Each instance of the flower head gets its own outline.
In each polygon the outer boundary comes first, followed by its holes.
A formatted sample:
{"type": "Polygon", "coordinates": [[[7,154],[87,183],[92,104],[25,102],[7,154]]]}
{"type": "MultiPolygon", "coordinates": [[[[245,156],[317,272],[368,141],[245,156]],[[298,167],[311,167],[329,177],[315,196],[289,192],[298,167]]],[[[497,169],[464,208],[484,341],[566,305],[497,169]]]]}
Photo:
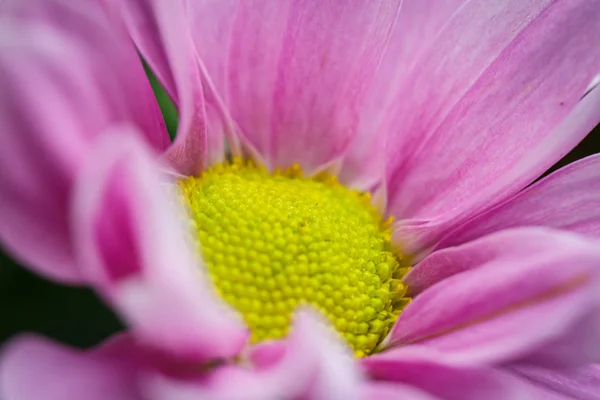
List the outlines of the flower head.
{"type": "Polygon", "coordinates": [[[130,1],[4,0],[0,5],[0,109],[3,130],[0,163],[0,238],[16,257],[49,278],[92,286],[129,326],[127,332],[88,352],[75,352],[38,338],[20,338],[5,348],[0,366],[0,393],[6,398],[216,399],[459,398],[546,398],[558,393],[578,398],[595,393],[599,307],[600,157],[591,156],[526,187],[600,122],[600,92],[592,83],[600,68],[599,1],[336,1],[130,1]],[[177,107],[180,116],[176,137],[171,144],[137,52],[145,59],[177,107]]]}

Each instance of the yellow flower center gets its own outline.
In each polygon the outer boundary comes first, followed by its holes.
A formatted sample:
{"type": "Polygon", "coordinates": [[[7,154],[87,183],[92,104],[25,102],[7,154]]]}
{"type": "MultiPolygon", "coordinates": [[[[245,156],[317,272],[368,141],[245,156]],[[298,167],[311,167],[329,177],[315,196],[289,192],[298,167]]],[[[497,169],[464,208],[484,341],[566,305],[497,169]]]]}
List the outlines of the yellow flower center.
{"type": "Polygon", "coordinates": [[[190,177],[179,183],[198,237],[200,248],[217,291],[224,299],[241,313],[250,329],[252,342],[285,337],[294,311],[298,305],[311,304],[327,316],[335,328],[347,341],[358,357],[372,353],[389,331],[401,310],[409,301],[401,279],[408,269],[399,252],[393,249],[390,242],[389,221],[385,222],[371,204],[369,195],[348,189],[333,179],[305,179],[298,166],[272,173],[250,162],[237,160],[232,163],[219,165],[204,171],[200,177],[190,177]]]}

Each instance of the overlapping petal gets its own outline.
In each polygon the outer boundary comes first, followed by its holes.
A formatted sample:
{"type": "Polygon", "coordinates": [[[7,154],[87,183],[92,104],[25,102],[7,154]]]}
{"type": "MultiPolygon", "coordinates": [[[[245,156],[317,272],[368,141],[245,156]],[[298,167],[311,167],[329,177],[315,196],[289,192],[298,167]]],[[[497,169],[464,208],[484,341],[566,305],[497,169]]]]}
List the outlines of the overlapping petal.
{"type": "Polygon", "coordinates": [[[233,366],[217,370],[210,378],[210,383],[201,386],[195,385],[176,386],[170,380],[155,388],[155,393],[161,393],[156,397],[162,399],[180,398],[184,399],[209,398],[217,400],[274,400],[283,398],[315,400],[326,399],[358,399],[361,376],[352,360],[350,352],[342,347],[318,318],[310,310],[298,312],[290,337],[286,339],[279,357],[268,367],[253,371],[233,366]],[[182,392],[185,397],[178,397],[182,392]]]}
{"type": "MultiPolygon", "coordinates": [[[[98,98],[103,104],[85,103],[78,92],[67,92],[74,98],[66,99],[71,107],[78,106],[77,110],[84,123],[104,123],[98,127],[90,126],[81,135],[95,136],[106,124],[118,121],[130,121],[138,126],[149,144],[158,151],[164,151],[169,145],[169,140],[159,108],[135,48],[127,41],[125,32],[116,29],[104,15],[98,2],[93,0],[84,0],[77,2],[66,0],[6,0],[1,7],[1,17],[9,22],[14,21],[25,29],[29,27],[42,27],[57,31],[71,40],[64,41],[52,41],[46,44],[47,48],[53,47],[56,52],[59,48],[66,53],[79,53],[80,59],[62,59],[55,53],[57,59],[47,60],[67,70],[71,75],[77,67],[83,70],[77,74],[88,79],[78,84],[87,90],[92,99],[98,98]],[[86,108],[93,105],[98,106],[99,110],[86,108]]],[[[57,88],[66,92],[65,78],[63,76],[57,88]]],[[[57,78],[52,71],[46,71],[45,78],[51,80],[57,78]]],[[[11,43],[16,47],[24,45],[17,40],[11,43]]],[[[12,38],[7,37],[7,44],[12,38]]],[[[43,51],[42,45],[38,51],[43,51]]]]}
{"type": "Polygon", "coordinates": [[[464,4],[443,27],[429,50],[421,54],[404,81],[391,126],[387,157],[388,212],[400,219],[395,236],[408,252],[417,252],[429,246],[453,225],[521,189],[542,173],[587,134],[600,118],[599,108],[592,109],[578,102],[600,66],[600,52],[598,45],[600,4],[596,0],[564,1],[515,1],[494,2],[472,1],[464,4]]]}
{"type": "Polygon", "coordinates": [[[441,248],[459,245],[497,231],[522,226],[544,226],[571,231],[594,237],[600,236],[600,155],[594,155],[573,163],[561,169],[536,183],[499,205],[477,216],[463,225],[455,229],[438,243],[437,248],[441,248]]]}
{"type": "Polygon", "coordinates": [[[208,145],[204,92],[201,78],[202,74],[191,37],[183,2],[166,0],[136,0],[132,1],[116,0],[104,0],[116,21],[122,18],[132,39],[178,107],[180,117],[177,134],[174,142],[164,156],[181,174],[198,175],[207,164],[209,150],[223,153],[222,135],[217,124],[216,135],[210,142],[211,149],[208,145]]]}
{"type": "Polygon", "coordinates": [[[340,158],[357,132],[357,124],[362,116],[365,95],[379,66],[401,2],[341,2],[331,1],[309,2],[290,0],[276,2],[260,1],[219,2],[201,1],[188,3],[197,31],[193,36],[199,53],[211,61],[207,62],[210,74],[215,76],[215,86],[223,91],[222,95],[249,146],[256,150],[270,168],[289,166],[297,162],[309,173],[340,158]],[[227,52],[214,44],[215,32],[227,43],[227,52]]]}
{"type": "Polygon", "coordinates": [[[236,18],[236,10],[240,0],[200,0],[187,2],[187,11],[191,34],[197,52],[210,75],[211,81],[224,102],[228,103],[227,83],[228,79],[227,63],[233,25],[236,18]]]}
{"type": "Polygon", "coordinates": [[[150,399],[160,400],[181,399],[247,400],[308,399],[314,399],[359,398],[359,388],[363,382],[355,364],[351,362],[351,355],[331,334],[320,319],[311,311],[303,310],[296,316],[291,335],[283,341],[272,343],[275,356],[268,365],[256,365],[252,358],[248,360],[252,364],[252,368],[234,364],[217,366],[214,370],[196,375],[188,374],[188,379],[173,379],[169,375],[154,374],[151,379],[147,379],[145,391],[150,399]]]}
{"type": "MultiPolygon", "coordinates": [[[[238,129],[230,114],[227,104],[227,97],[226,83],[228,78],[227,65],[230,37],[235,17],[235,11],[238,0],[221,0],[217,1],[201,0],[186,3],[186,12],[191,34],[199,60],[204,88],[207,112],[209,120],[208,135],[209,150],[217,139],[218,135],[225,136],[231,154],[239,157],[242,153],[239,141],[238,129]],[[211,122],[222,125],[220,129],[211,126],[211,122]]],[[[209,163],[217,159],[213,156],[213,160],[209,159],[209,163]]]]}
{"type": "Polygon", "coordinates": [[[539,228],[523,228],[498,233],[464,245],[435,252],[417,265],[407,278],[408,286],[418,294],[400,316],[387,341],[387,346],[417,344],[432,347],[456,358],[476,363],[488,363],[528,358],[530,362],[555,365],[580,364],[598,359],[597,337],[600,332],[599,283],[600,247],[597,242],[578,235],[539,228]],[[536,329],[522,329],[529,325],[536,329]]]}
{"type": "Polygon", "coordinates": [[[453,363],[443,359],[443,355],[421,349],[413,351],[406,351],[399,349],[375,355],[365,359],[361,362],[371,379],[376,381],[397,382],[422,391],[436,398],[447,400],[512,399],[541,399],[525,381],[500,370],[485,366],[478,366],[453,363]]]}
{"type": "Polygon", "coordinates": [[[89,146],[89,142],[111,123],[127,120],[143,128],[148,143],[158,150],[165,149],[168,138],[158,107],[133,48],[121,43],[121,38],[112,31],[93,2],[74,3],[60,0],[30,0],[22,2],[8,0],[1,4],[0,50],[0,118],[3,123],[0,150],[0,211],[1,217],[0,236],[10,252],[29,266],[49,277],[78,283],[82,279],[74,264],[68,217],[72,180],[89,146]]]}
{"type": "Polygon", "coordinates": [[[99,395],[113,399],[311,399],[362,398],[527,399],[542,395],[593,397],[597,367],[560,376],[539,366],[579,365],[600,359],[597,338],[600,333],[600,246],[585,237],[538,228],[496,232],[505,228],[526,225],[546,225],[597,235],[596,195],[584,189],[597,183],[597,156],[552,175],[521,194],[510,198],[600,121],[600,90],[592,90],[580,101],[600,61],[597,45],[600,0],[509,0],[496,3],[452,0],[437,3],[433,11],[431,1],[406,0],[400,26],[395,24],[400,2],[221,1],[106,0],[116,31],[87,13],[97,5],[71,6],[64,0],[29,0],[40,9],[0,3],[13,5],[13,18],[0,28],[0,84],[15,98],[0,95],[0,118],[16,131],[25,130],[29,135],[5,137],[0,162],[1,215],[8,223],[0,234],[16,253],[53,277],[92,284],[124,319],[137,341],[115,351],[74,352],[33,337],[14,342],[5,350],[0,371],[0,395],[7,398],[80,399],[99,395]],[[361,362],[372,381],[367,383],[346,349],[311,311],[300,310],[288,339],[258,345],[243,354],[248,332],[239,317],[214,294],[193,240],[188,235],[173,182],[157,173],[156,156],[166,148],[164,130],[147,84],[139,80],[141,67],[126,39],[121,48],[103,37],[122,39],[121,21],[178,106],[182,117],[177,139],[164,156],[180,173],[195,174],[223,157],[223,133],[231,136],[234,129],[226,102],[250,150],[273,168],[300,163],[309,174],[325,166],[340,165],[344,183],[372,189],[386,166],[389,211],[401,219],[394,236],[411,252],[433,246],[449,229],[503,198],[510,199],[462,226],[406,278],[415,298],[401,315],[384,346],[387,350],[361,362]],[[205,361],[231,360],[242,353],[254,369],[218,362],[202,371],[205,361]],[[523,363],[507,373],[489,366],[511,361],[523,363]],[[138,359],[137,345],[158,358],[138,359]],[[48,106],[35,96],[37,89],[53,103],[48,106]],[[386,150],[381,138],[392,131],[386,150]],[[138,128],[148,133],[149,150],[138,128]],[[220,35],[228,46],[214,45],[220,35]],[[122,120],[138,127],[113,125],[122,120]],[[558,205],[541,211],[549,200],[558,205]]]}
{"type": "Polygon", "coordinates": [[[298,399],[315,400],[364,398],[359,396],[364,383],[351,355],[312,311],[304,310],[297,314],[291,335],[281,345],[281,352],[269,367],[255,370],[236,364],[218,365],[211,369],[201,370],[197,366],[177,358],[166,359],[156,355],[149,349],[142,346],[129,335],[117,336],[93,350],[84,352],[72,350],[43,339],[25,337],[14,341],[4,350],[0,370],[0,395],[7,400],[65,400],[107,398],[118,400],[157,400],[190,399],[257,400],[298,399]],[[33,379],[38,385],[31,385],[33,379]]]}
{"type": "Polygon", "coordinates": [[[186,220],[172,182],[162,181],[149,152],[142,147],[131,129],[122,128],[114,132],[105,133],[91,155],[76,184],[72,220],[76,246],[80,253],[80,262],[88,280],[120,314],[145,343],[176,356],[199,362],[212,358],[231,357],[239,353],[245,343],[247,331],[242,321],[216,296],[186,226],[186,220]]]}
{"type": "MultiPolygon", "coordinates": [[[[357,132],[344,155],[343,163],[340,173],[340,181],[363,190],[371,190],[384,180],[386,137],[399,106],[409,106],[407,93],[402,89],[402,83],[422,53],[429,49],[442,28],[467,0],[407,0],[402,3],[401,10],[380,65],[369,90],[365,93],[362,108],[361,117],[357,123],[357,132]]],[[[410,132],[406,131],[402,136],[394,139],[410,142],[410,132]]],[[[404,144],[396,144],[404,149],[404,144]]],[[[405,148],[408,154],[410,148],[405,148]]]]}

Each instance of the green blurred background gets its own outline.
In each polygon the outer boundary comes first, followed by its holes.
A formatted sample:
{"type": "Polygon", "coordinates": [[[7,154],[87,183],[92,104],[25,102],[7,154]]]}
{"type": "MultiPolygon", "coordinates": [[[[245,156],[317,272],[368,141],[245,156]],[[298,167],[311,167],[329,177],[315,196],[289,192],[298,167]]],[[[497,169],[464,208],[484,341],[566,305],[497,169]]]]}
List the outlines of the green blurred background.
{"type": "MultiPolygon", "coordinates": [[[[62,286],[45,280],[31,273],[19,265],[0,249],[0,345],[11,337],[24,332],[36,332],[65,343],[84,348],[95,344],[122,329],[122,325],[116,316],[88,289],[62,286]]],[[[552,170],[588,155],[600,152],[600,124],[583,142],[562,160],[554,166],[552,170]]],[[[163,112],[168,129],[172,135],[176,132],[177,120],[177,112],[162,89],[150,72],[150,78],[163,112]]]]}

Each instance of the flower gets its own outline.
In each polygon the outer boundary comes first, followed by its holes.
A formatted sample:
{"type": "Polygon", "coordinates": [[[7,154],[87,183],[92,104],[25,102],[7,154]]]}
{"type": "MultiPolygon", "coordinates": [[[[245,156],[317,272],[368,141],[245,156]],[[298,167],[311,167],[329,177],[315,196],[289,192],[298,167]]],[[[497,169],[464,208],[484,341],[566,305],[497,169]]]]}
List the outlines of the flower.
{"type": "MultiPolygon", "coordinates": [[[[0,391],[5,399],[155,399],[404,398],[419,399],[594,398],[598,389],[598,301],[600,158],[591,156],[527,186],[600,122],[600,91],[589,86],[600,67],[599,1],[385,1],[197,1],[184,3],[159,0],[69,2],[65,0],[5,0],[1,3],[0,118],[3,128],[0,163],[0,239],[13,254],[42,275],[65,282],[90,285],[119,313],[130,329],[91,351],[78,352],[36,337],[21,337],[4,348],[0,368],[0,391]],[[252,318],[244,308],[239,314],[213,290],[227,298],[227,287],[216,278],[210,252],[227,257],[209,238],[191,235],[185,224],[194,219],[197,229],[216,224],[215,232],[243,226],[246,209],[273,206],[261,197],[246,202],[249,180],[276,192],[290,181],[300,193],[271,226],[299,216],[292,209],[310,209],[306,202],[321,196],[333,209],[332,219],[349,226],[351,218],[377,215],[352,188],[372,193],[375,205],[396,219],[388,231],[384,221],[360,237],[376,242],[377,274],[388,306],[406,283],[412,303],[388,312],[401,314],[381,342],[354,361],[347,347],[364,350],[333,332],[362,335],[358,326],[348,332],[308,306],[295,313],[290,334],[280,340],[247,342],[252,318]],[[176,140],[171,144],[135,48],[153,69],[178,107],[180,118],[176,140]],[[194,193],[206,194],[208,178],[215,180],[218,196],[208,209],[194,193]],[[254,158],[257,164],[225,161],[225,142],[233,154],[254,158]],[[407,276],[395,276],[409,258],[416,263],[407,276]],[[315,177],[337,172],[341,184],[315,177]],[[206,258],[203,262],[196,248],[198,240],[206,258]],[[218,186],[226,177],[235,186],[218,186]],[[192,215],[183,212],[182,195],[192,215]]],[[[271,230],[249,231],[255,241],[243,248],[234,228],[225,244],[243,256],[271,230]]],[[[293,243],[273,243],[266,260],[284,260],[293,243]]],[[[318,231],[312,238],[318,267],[326,263],[318,231]]],[[[341,274],[315,288],[335,298],[335,290],[323,290],[341,274]]],[[[353,239],[352,228],[338,236],[353,239]]],[[[276,268],[269,261],[258,268],[276,268]]]]}

